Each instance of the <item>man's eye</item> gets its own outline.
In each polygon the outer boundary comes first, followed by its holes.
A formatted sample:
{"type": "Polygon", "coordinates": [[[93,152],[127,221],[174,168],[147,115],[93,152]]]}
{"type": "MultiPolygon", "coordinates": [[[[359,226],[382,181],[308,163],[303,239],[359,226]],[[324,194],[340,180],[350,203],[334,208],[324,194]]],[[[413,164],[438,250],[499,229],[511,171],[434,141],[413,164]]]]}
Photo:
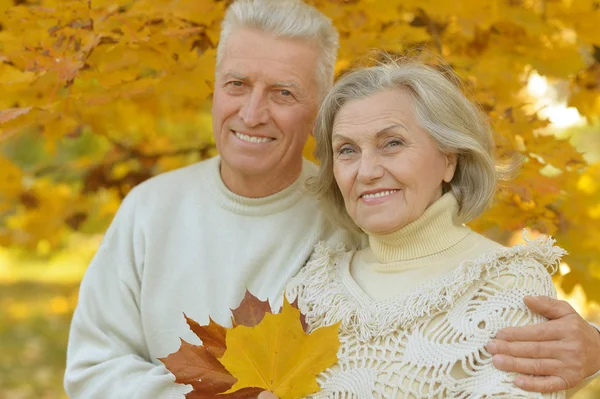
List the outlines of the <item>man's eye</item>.
{"type": "Polygon", "coordinates": [[[230,85],[234,87],[241,87],[243,86],[243,82],[239,81],[231,81],[227,83],[229,84],[227,85],[230,85]]]}
{"type": "Polygon", "coordinates": [[[281,95],[286,96],[290,96],[293,94],[288,90],[284,89],[280,91],[281,95]]]}

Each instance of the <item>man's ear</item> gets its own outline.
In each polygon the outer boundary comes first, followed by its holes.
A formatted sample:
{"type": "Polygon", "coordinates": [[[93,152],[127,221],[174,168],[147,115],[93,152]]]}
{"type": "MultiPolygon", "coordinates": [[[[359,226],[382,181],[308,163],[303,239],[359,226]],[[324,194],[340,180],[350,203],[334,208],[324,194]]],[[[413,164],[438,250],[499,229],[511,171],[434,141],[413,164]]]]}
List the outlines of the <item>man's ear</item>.
{"type": "Polygon", "coordinates": [[[446,162],[446,167],[445,172],[443,177],[443,181],[447,183],[451,182],[454,176],[456,169],[458,158],[458,157],[457,153],[447,153],[449,154],[445,154],[446,162]]]}

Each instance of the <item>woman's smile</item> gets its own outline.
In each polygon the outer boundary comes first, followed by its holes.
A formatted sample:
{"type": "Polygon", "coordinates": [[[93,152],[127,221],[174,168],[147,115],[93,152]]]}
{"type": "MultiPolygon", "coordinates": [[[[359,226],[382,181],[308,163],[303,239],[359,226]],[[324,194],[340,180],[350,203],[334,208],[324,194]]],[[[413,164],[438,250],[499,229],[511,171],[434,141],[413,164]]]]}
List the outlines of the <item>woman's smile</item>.
{"type": "Polygon", "coordinates": [[[380,189],[378,190],[371,190],[367,191],[360,195],[360,199],[363,204],[368,205],[375,205],[383,203],[389,200],[393,199],[400,190],[396,189],[380,189]]]}

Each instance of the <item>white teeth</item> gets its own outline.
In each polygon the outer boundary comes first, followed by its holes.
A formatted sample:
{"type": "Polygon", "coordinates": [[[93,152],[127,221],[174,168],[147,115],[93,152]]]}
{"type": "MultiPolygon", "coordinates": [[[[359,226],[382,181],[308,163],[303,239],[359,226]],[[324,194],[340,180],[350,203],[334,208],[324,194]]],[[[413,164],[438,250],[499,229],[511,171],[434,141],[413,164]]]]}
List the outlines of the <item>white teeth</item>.
{"type": "Polygon", "coordinates": [[[398,191],[399,190],[392,190],[388,191],[384,191],[372,194],[366,194],[362,196],[363,198],[368,199],[383,197],[389,195],[390,195],[398,191]]]}
{"type": "Polygon", "coordinates": [[[273,140],[274,139],[268,138],[260,138],[252,136],[249,136],[238,132],[234,132],[236,136],[237,137],[242,140],[245,141],[253,143],[265,143],[273,140]]]}

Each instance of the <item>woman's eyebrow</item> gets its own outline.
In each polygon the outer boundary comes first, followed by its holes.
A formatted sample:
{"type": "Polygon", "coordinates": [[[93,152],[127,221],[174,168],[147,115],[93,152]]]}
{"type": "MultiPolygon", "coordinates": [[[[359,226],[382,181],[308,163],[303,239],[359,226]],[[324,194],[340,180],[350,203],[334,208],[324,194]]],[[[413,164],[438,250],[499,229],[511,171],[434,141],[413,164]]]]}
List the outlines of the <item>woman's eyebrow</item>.
{"type": "Polygon", "coordinates": [[[348,141],[352,142],[355,141],[348,137],[338,133],[334,133],[332,137],[332,142],[337,141],[348,141]]]}
{"type": "MultiPolygon", "coordinates": [[[[405,130],[407,130],[405,126],[403,124],[397,123],[386,127],[377,132],[375,136],[378,139],[385,135],[386,134],[391,130],[393,130],[399,127],[405,130]]],[[[336,141],[337,140],[352,141],[353,142],[354,140],[342,134],[338,133],[334,133],[332,137],[332,142],[336,141]]]]}
{"type": "Polygon", "coordinates": [[[393,124],[383,129],[382,129],[375,134],[376,138],[379,138],[387,133],[391,130],[393,130],[399,127],[406,131],[407,129],[405,126],[405,125],[398,123],[394,124],[393,124]]]}

